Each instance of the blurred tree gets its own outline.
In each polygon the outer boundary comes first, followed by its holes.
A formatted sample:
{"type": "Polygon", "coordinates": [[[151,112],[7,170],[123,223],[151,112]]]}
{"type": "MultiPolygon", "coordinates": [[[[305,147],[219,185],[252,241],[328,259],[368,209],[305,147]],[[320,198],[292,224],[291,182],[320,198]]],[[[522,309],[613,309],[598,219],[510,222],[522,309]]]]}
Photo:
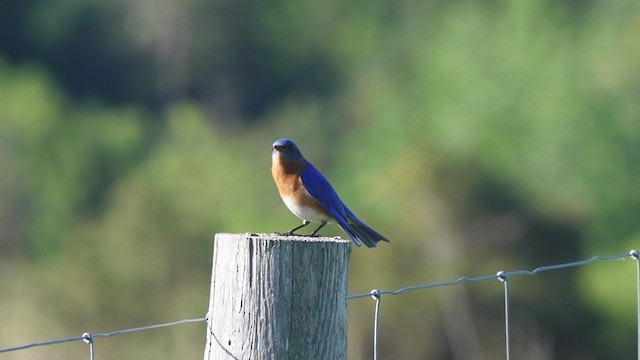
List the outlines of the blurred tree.
{"type": "Polygon", "coordinates": [[[13,164],[8,172],[13,176],[13,187],[6,193],[19,198],[20,203],[10,207],[7,212],[15,209],[22,213],[23,228],[5,240],[25,238],[27,247],[32,255],[48,257],[63,244],[65,229],[80,215],[85,216],[98,212],[114,181],[125,174],[127,169],[143,154],[140,115],[134,110],[70,109],[65,99],[47,77],[36,67],[26,67],[15,70],[3,63],[0,67],[0,76],[3,80],[0,89],[2,101],[0,105],[0,130],[3,146],[9,154],[9,159],[13,164]]]}

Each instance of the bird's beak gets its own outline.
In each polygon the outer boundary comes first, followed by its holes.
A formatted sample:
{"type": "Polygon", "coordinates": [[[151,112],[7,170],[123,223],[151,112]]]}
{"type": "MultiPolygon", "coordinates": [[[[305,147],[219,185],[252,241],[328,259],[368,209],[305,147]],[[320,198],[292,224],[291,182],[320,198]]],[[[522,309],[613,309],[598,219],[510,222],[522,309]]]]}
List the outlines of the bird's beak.
{"type": "Polygon", "coordinates": [[[282,152],[284,149],[284,147],[279,145],[275,145],[274,148],[276,150],[280,152],[282,152]]]}

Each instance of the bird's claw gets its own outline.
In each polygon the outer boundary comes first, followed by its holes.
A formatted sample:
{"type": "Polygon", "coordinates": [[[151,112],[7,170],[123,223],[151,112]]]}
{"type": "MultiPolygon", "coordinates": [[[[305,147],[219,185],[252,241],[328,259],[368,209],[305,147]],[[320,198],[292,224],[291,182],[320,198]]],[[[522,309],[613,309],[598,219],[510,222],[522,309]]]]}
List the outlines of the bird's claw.
{"type": "Polygon", "coordinates": [[[293,236],[298,235],[291,231],[286,231],[288,232],[275,232],[276,235],[283,236],[293,236]]]}

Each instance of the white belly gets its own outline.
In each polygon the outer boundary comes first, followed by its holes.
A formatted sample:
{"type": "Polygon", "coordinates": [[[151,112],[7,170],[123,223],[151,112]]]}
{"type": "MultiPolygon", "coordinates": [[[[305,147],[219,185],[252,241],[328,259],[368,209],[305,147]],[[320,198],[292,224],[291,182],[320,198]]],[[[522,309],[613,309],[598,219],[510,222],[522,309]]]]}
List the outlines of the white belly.
{"type": "Polygon", "coordinates": [[[312,222],[317,222],[328,221],[333,220],[323,213],[318,211],[313,208],[299,204],[289,197],[282,198],[286,205],[291,212],[301,219],[306,220],[312,222]]]}

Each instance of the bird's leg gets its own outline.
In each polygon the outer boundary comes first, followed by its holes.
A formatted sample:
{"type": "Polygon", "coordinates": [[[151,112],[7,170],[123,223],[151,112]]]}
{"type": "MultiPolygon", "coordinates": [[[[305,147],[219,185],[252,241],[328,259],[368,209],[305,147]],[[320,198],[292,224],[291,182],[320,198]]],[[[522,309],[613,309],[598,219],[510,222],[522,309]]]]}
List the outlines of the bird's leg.
{"type": "Polygon", "coordinates": [[[327,221],[322,221],[319,227],[317,228],[311,233],[307,236],[318,236],[317,233],[317,232],[327,224],[327,221]]]}
{"type": "Polygon", "coordinates": [[[304,219],[302,225],[296,227],[284,233],[281,233],[281,235],[289,236],[291,235],[295,235],[294,232],[310,224],[310,222],[304,219]]]}

